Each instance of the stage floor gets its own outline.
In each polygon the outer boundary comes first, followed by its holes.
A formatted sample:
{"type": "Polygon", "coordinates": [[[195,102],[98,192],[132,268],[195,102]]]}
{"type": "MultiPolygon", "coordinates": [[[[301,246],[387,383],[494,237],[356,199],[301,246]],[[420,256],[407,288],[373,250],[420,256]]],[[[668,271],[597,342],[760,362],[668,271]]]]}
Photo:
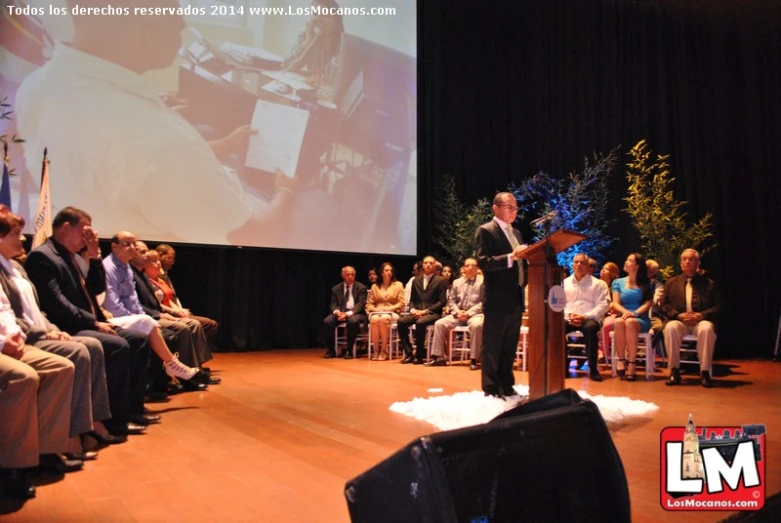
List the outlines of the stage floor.
{"type": "MultiPolygon", "coordinates": [[[[381,461],[413,439],[435,431],[431,425],[388,411],[393,402],[429,396],[428,388],[444,388],[444,394],[480,389],[480,374],[463,366],[432,368],[366,360],[322,359],[322,349],[220,354],[209,365],[224,381],[207,392],[176,395],[167,403],[147,405],[151,410],[163,414],[163,423],[150,427],[146,435],[130,437],[130,442],[101,450],[98,460],[85,463],[85,470],[39,484],[37,498],[20,505],[3,500],[0,510],[4,521],[231,521],[348,522],[349,518],[343,492],[344,482],[381,461]]],[[[697,426],[763,423],[767,426],[767,497],[781,490],[781,364],[764,361],[721,361],[715,369],[715,387],[709,391],[697,385],[667,388],[660,373],[652,383],[642,380],[632,383],[607,378],[601,383],[593,383],[582,375],[567,380],[567,387],[595,394],[626,396],[656,403],[661,409],[651,418],[637,418],[610,429],[629,480],[633,521],[718,521],[731,514],[724,512],[665,512],[660,506],[660,431],[667,426],[683,426],[691,412],[697,426]]],[[[527,373],[517,371],[516,382],[528,384],[527,373]]]]}

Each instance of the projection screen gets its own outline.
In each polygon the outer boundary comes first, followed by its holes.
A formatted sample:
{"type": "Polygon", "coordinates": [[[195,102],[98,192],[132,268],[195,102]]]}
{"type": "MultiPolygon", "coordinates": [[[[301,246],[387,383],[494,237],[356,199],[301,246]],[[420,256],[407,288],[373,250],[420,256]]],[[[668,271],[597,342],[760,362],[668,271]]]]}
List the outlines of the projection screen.
{"type": "Polygon", "coordinates": [[[4,2],[0,40],[0,93],[15,112],[13,120],[1,122],[3,134],[18,134],[26,143],[10,145],[12,209],[27,218],[26,232],[32,232],[39,195],[43,152],[48,147],[52,214],[69,204],[88,211],[102,238],[121,230],[131,230],[139,239],[186,243],[414,255],[416,247],[417,151],[416,4],[414,0],[117,0],[31,0],[4,2]]]}

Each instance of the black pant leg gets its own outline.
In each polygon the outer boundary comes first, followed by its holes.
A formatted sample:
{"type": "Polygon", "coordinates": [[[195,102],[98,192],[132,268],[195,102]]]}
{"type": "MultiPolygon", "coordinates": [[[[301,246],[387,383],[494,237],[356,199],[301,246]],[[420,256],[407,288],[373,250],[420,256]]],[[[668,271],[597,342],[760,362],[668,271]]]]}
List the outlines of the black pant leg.
{"type": "Polygon", "coordinates": [[[126,424],[130,405],[130,369],[131,351],[128,342],[121,337],[93,330],[85,330],[74,334],[78,336],[85,336],[97,339],[103,346],[107,388],[112,421],[117,424],[126,424]]]}
{"type": "Polygon", "coordinates": [[[148,373],[151,351],[147,335],[139,332],[115,327],[115,331],[127,342],[130,348],[130,360],[129,365],[130,371],[129,382],[129,414],[143,414],[143,403],[148,373]]]}

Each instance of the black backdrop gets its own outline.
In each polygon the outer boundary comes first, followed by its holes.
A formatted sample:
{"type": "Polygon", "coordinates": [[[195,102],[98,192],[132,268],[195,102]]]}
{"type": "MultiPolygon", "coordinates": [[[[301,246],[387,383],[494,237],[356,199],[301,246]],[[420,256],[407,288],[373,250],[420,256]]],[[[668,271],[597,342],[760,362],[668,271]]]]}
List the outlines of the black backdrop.
{"type": "MultiPolygon", "coordinates": [[[[771,355],[781,303],[781,279],[778,268],[781,189],[777,179],[781,165],[781,3],[776,0],[492,0],[426,0],[419,3],[419,255],[431,250],[431,201],[443,173],[454,175],[462,199],[470,203],[543,170],[558,177],[580,167],[584,156],[622,144],[622,154],[644,137],[655,151],[671,154],[671,167],[676,179],[676,196],[688,201],[691,216],[714,213],[719,246],[703,262],[722,287],[727,319],[721,326],[717,356],[750,357],[771,355]]],[[[367,268],[390,258],[406,281],[414,258],[208,247],[178,246],[178,262],[171,274],[187,307],[222,320],[222,345],[234,351],[316,346],[318,326],[327,309],[330,286],[340,281],[339,267],[351,263],[364,283],[367,268]]],[[[621,208],[626,185],[621,170],[612,179],[614,233],[620,240],[610,257],[621,265],[627,254],[638,248],[638,239],[621,208]]]]}

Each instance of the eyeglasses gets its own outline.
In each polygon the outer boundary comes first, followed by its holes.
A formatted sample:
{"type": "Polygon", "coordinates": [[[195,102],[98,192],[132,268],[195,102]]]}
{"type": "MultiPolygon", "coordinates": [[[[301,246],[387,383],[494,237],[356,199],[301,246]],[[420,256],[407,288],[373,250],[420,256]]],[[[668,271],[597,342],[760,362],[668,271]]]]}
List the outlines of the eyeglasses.
{"type": "Polygon", "coordinates": [[[128,248],[135,248],[135,242],[133,241],[128,241],[118,241],[117,242],[115,242],[121,246],[128,248]]]}

